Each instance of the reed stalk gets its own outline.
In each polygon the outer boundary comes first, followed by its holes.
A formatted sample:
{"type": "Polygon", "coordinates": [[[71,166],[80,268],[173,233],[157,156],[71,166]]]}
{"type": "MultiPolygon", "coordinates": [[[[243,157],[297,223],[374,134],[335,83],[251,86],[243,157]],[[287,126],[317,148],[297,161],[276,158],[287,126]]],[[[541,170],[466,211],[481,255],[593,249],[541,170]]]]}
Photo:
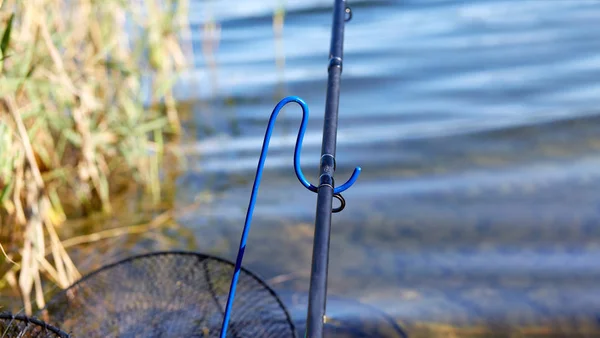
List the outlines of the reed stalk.
{"type": "Polygon", "coordinates": [[[57,231],[66,219],[100,211],[108,213],[112,211],[111,198],[132,182],[141,185],[158,201],[161,193],[159,173],[169,142],[175,141],[180,132],[180,124],[172,90],[177,73],[186,67],[186,58],[177,35],[186,28],[188,0],[0,0],[0,273],[1,281],[20,291],[26,314],[32,314],[34,302],[37,307],[44,307],[43,286],[46,281],[64,288],[81,276],[60,239],[57,231]],[[149,92],[143,91],[145,78],[150,78],[149,92]]]}

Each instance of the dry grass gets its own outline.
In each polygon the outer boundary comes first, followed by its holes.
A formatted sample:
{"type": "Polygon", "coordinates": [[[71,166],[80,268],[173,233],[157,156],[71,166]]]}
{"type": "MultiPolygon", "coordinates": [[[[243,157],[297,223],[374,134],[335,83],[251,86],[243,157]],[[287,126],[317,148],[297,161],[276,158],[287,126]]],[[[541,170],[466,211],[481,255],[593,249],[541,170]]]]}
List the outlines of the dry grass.
{"type": "Polygon", "coordinates": [[[4,282],[19,290],[27,313],[32,313],[32,297],[38,307],[44,306],[42,287],[43,278],[64,288],[79,277],[79,272],[69,257],[55,230],[69,217],[78,217],[97,211],[112,212],[111,197],[133,181],[143,185],[157,202],[161,194],[159,173],[169,140],[174,140],[181,130],[171,89],[177,72],[185,67],[185,57],[177,37],[185,28],[187,0],[0,0],[0,245],[0,276],[4,282]],[[152,74],[150,98],[142,96],[142,76],[152,74]],[[144,101],[162,102],[151,109],[144,107],[144,101]]]}

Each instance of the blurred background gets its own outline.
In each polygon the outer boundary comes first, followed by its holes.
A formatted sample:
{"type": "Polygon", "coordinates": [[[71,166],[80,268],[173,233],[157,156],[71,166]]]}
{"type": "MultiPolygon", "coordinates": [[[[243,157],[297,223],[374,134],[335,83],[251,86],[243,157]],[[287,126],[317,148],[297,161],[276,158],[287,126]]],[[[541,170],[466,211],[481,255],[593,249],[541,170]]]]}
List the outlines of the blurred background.
{"type": "MultiPolygon", "coordinates": [[[[364,169],[357,183],[344,194],[347,209],[333,216],[329,276],[329,294],[362,301],[390,314],[413,336],[435,337],[588,336],[600,331],[600,153],[600,81],[600,7],[597,1],[559,1],[347,0],[355,15],[346,27],[339,121],[336,180],[344,182],[356,165],[364,169]]],[[[180,39],[191,66],[180,73],[172,89],[182,127],[175,152],[184,164],[161,176],[162,188],[160,206],[140,190],[124,195],[110,216],[90,216],[69,220],[59,231],[77,268],[82,272],[135,253],[166,249],[198,250],[234,260],[267,121],[275,104],[286,95],[298,95],[308,103],[311,115],[302,153],[303,171],[315,183],[321,142],[333,0],[211,1],[189,0],[189,29],[180,39]],[[170,219],[158,225],[157,216],[170,219]],[[132,231],[118,229],[131,223],[132,231]],[[105,235],[84,237],[97,232],[105,235]]],[[[301,187],[293,172],[292,154],[301,114],[297,106],[289,104],[279,116],[271,143],[244,263],[283,295],[308,291],[316,195],[301,187]]],[[[306,314],[299,310],[294,316],[302,320],[306,314]]],[[[332,305],[328,313],[342,310],[332,305]]],[[[21,306],[17,298],[11,306],[21,306]]]]}

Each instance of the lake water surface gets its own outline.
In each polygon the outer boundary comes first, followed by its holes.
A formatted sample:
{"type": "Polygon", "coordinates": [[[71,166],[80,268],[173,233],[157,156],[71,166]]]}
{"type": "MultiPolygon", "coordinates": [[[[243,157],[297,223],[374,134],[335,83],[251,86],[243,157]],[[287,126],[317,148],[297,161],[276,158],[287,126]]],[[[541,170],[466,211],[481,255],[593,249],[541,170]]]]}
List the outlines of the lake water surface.
{"type": "MultiPolygon", "coordinates": [[[[357,165],[364,169],[357,183],[345,193],[347,209],[333,216],[328,293],[375,305],[409,327],[415,323],[438,323],[454,325],[552,326],[564,334],[595,323],[600,313],[600,16],[599,2],[574,0],[478,1],[425,0],[373,1],[348,0],[355,16],[347,25],[340,106],[336,180],[343,183],[357,165]]],[[[192,103],[192,116],[186,123],[188,168],[177,183],[177,203],[186,204],[204,190],[213,193],[212,201],[178,220],[195,234],[195,249],[234,259],[267,122],[274,105],[287,94],[301,96],[312,109],[302,155],[304,173],[315,182],[320,151],[333,0],[252,1],[192,1],[190,12],[195,69],[184,74],[176,90],[180,99],[192,103]],[[283,32],[274,29],[273,15],[278,8],[285,8],[283,32]],[[204,29],[212,22],[219,27],[212,36],[204,29]]],[[[271,144],[245,259],[245,266],[268,279],[279,292],[308,290],[316,196],[297,183],[292,166],[293,148],[301,114],[298,107],[290,104],[279,117],[271,144]]]]}

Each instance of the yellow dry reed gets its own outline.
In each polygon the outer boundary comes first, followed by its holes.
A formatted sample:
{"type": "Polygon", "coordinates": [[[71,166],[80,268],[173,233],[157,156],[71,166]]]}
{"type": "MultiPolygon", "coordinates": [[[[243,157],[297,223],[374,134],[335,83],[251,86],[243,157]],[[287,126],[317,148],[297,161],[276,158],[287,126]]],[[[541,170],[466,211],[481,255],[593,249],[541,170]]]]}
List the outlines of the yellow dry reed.
{"type": "Polygon", "coordinates": [[[56,231],[68,217],[80,217],[96,211],[111,212],[111,197],[132,181],[139,183],[158,201],[160,196],[159,171],[169,140],[175,140],[181,129],[172,89],[175,77],[187,64],[178,34],[186,29],[187,0],[0,0],[0,275],[1,281],[20,291],[27,315],[32,313],[34,302],[37,307],[44,307],[43,279],[64,288],[80,277],[56,231]],[[150,93],[143,97],[143,76],[151,75],[150,93]],[[145,102],[163,102],[147,108],[145,102]]]}

